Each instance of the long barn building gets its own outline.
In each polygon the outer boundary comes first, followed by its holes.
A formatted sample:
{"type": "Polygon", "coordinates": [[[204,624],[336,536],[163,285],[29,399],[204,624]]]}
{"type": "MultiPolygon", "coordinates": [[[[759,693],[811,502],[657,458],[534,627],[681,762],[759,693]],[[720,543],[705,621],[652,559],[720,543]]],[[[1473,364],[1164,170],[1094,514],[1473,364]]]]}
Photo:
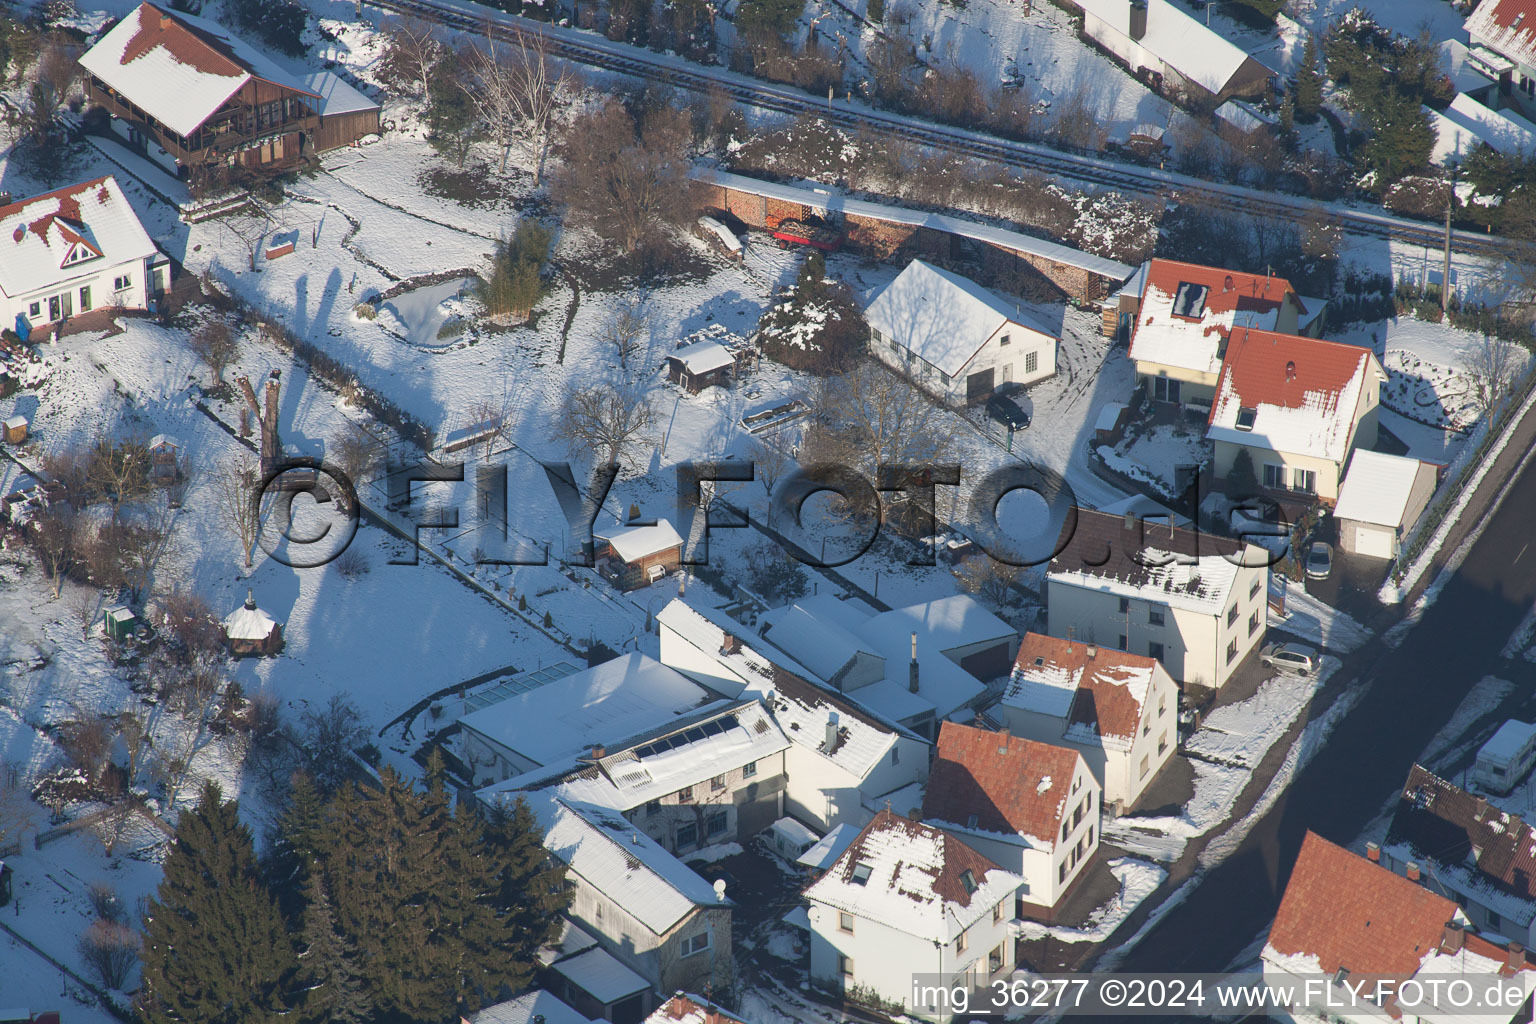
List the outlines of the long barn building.
{"type": "Polygon", "coordinates": [[[884,260],[899,252],[946,265],[973,261],[992,274],[1013,276],[1025,267],[1042,275],[1080,306],[1098,302],[1117,289],[1135,271],[1133,267],[1029,235],[952,216],[853,199],[816,188],[783,184],[704,168],[694,175],[704,188],[704,206],[730,214],[749,227],[772,231],[782,220],[799,220],[814,216],[840,224],[850,247],[884,260]]]}

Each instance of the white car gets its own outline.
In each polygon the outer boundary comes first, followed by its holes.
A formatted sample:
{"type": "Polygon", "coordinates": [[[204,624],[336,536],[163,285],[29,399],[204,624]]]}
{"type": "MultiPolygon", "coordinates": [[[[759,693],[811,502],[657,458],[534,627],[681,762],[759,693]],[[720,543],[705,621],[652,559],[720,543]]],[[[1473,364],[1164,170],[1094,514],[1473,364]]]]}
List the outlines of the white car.
{"type": "Polygon", "coordinates": [[[1319,657],[1317,650],[1300,644],[1288,643],[1271,643],[1262,648],[1260,652],[1261,663],[1284,672],[1305,676],[1311,675],[1317,668],[1319,657]]]}
{"type": "Polygon", "coordinates": [[[1331,573],[1333,558],[1333,548],[1328,544],[1317,540],[1310,545],[1306,567],[1307,576],[1314,579],[1326,579],[1331,573]]]}

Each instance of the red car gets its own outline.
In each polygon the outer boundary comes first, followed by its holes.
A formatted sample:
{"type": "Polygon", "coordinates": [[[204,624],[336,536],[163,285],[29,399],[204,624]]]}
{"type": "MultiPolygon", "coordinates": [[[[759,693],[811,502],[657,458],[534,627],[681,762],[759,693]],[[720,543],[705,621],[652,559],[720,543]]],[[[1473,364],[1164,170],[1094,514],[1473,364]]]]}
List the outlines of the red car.
{"type": "Polygon", "coordinates": [[[771,233],[780,249],[787,249],[791,244],[808,246],[827,252],[836,252],[844,242],[844,234],[818,220],[783,219],[771,233]]]}

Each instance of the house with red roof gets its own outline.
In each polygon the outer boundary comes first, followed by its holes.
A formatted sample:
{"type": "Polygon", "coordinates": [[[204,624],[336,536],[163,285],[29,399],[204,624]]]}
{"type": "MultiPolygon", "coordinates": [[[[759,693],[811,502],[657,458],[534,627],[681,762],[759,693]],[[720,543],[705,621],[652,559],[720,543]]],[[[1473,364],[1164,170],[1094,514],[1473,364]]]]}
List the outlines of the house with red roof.
{"type": "Polygon", "coordinates": [[[0,325],[30,339],[33,332],[60,324],[74,315],[106,307],[143,310],[169,285],[169,261],[148,236],[115,178],[108,176],[0,206],[0,325]]]}
{"type": "Polygon", "coordinates": [[[1536,0],[1481,0],[1464,23],[1471,45],[1468,57],[1471,65],[1499,86],[1499,99],[1510,101],[1525,117],[1536,117],[1536,0]]]}
{"type": "Polygon", "coordinates": [[[308,154],[347,145],[380,130],[380,107],[329,71],[295,75],[213,21],[144,3],[109,30],[79,58],[89,102],[110,114],[114,131],[149,158],[184,177],[196,166],[238,165],[255,170],[275,170],[292,167],[308,154]]]}
{"type": "MultiPolygon", "coordinates": [[[[1536,977],[1536,966],[1521,945],[1476,933],[1455,901],[1432,889],[1433,882],[1414,865],[1404,875],[1307,832],[1261,955],[1264,980],[1275,991],[1283,987],[1294,993],[1289,1020],[1316,1020],[1325,1009],[1329,1020],[1372,1022],[1393,1019],[1445,1024],[1455,1021],[1529,1019],[1529,1008],[1519,1018],[1517,1006],[1498,1016],[1469,1016],[1467,1009],[1444,1002],[1430,1007],[1417,1002],[1408,1013],[1389,992],[1379,1005],[1347,1006],[1346,982],[1369,979],[1367,991],[1376,991],[1376,979],[1417,982],[1416,991],[1430,990],[1434,980],[1498,977],[1523,989],[1527,1002],[1536,977]]],[[[1285,1015],[1273,1012],[1270,1019],[1286,1019],[1285,1015]]]]}
{"type": "Polygon", "coordinates": [[[1208,422],[1207,437],[1214,442],[1213,471],[1217,481],[1228,483],[1246,455],[1256,485],[1268,491],[1291,492],[1310,502],[1315,499],[1334,505],[1354,447],[1369,448],[1376,443],[1381,384],[1388,378],[1372,350],[1355,345],[1257,329],[1237,329],[1228,344],[1208,422]]]}
{"type": "Polygon", "coordinates": [[[1023,637],[1005,693],[991,712],[1016,736],[1078,750],[1103,789],[1103,798],[1118,814],[1134,806],[1177,748],[1178,689],[1171,676],[1156,659],[1095,644],[1031,633],[1023,637]]]}
{"type": "Polygon", "coordinates": [[[804,889],[810,925],[810,975],[812,983],[847,1000],[930,1020],[950,1020],[949,1011],[915,1002],[914,973],[931,975],[947,987],[980,988],[1012,971],[1016,955],[1010,940],[1015,894],[1023,880],[950,832],[885,810],[877,814],[824,875],[804,889]]]}
{"type": "Polygon", "coordinates": [[[1131,318],[1129,355],[1150,399],[1205,408],[1213,399],[1232,331],[1241,326],[1293,333],[1314,331],[1321,326],[1321,301],[1301,298],[1285,278],[1153,258],[1139,275],[1141,287],[1133,302],[1128,294],[1121,295],[1121,315],[1131,318]]]}
{"type": "Polygon", "coordinates": [[[1102,789],[1078,750],[945,721],[923,802],[923,819],[955,836],[1020,877],[1017,914],[1050,921],[1085,873],[1098,850],[1102,789]]]}

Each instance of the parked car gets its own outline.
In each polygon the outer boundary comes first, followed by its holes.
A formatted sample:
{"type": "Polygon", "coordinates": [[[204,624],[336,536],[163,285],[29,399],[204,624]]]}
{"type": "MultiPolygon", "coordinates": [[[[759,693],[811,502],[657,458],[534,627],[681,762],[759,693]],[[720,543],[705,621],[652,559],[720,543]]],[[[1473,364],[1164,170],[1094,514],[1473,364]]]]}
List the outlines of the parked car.
{"type": "Polygon", "coordinates": [[[1030,416],[1012,400],[1002,395],[995,394],[986,402],[986,412],[988,417],[1004,426],[1011,431],[1025,429],[1030,425],[1030,416]]]}
{"type": "Polygon", "coordinates": [[[1310,546],[1307,559],[1306,570],[1308,577],[1315,579],[1326,579],[1331,573],[1333,558],[1333,549],[1329,544],[1319,541],[1314,541],[1310,546]]]}
{"type": "Polygon", "coordinates": [[[1260,652],[1260,660],[1262,664],[1287,672],[1305,676],[1312,674],[1317,668],[1319,655],[1316,649],[1304,645],[1292,643],[1272,643],[1263,647],[1260,652]]]}

